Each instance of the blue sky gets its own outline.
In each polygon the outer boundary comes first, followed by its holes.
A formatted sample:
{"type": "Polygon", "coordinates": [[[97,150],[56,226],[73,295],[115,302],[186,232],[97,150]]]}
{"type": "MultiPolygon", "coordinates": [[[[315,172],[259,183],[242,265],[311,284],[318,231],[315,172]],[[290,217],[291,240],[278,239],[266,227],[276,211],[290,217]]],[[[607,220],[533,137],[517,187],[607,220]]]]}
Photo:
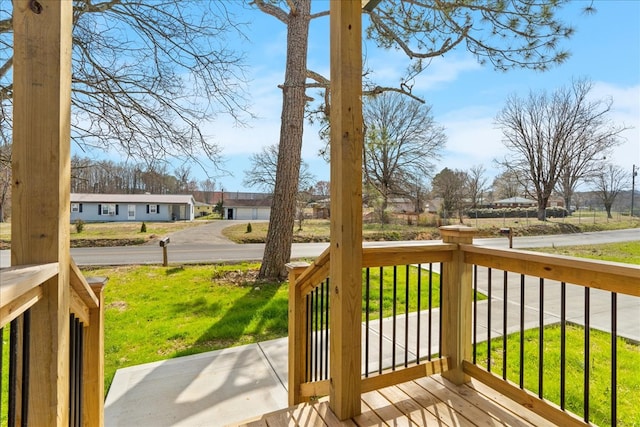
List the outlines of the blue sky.
{"type": "MultiPolygon", "coordinates": [[[[564,7],[561,17],[575,28],[576,34],[563,45],[571,51],[571,57],[563,64],[543,73],[528,70],[496,71],[486,66],[480,66],[474,58],[464,50],[454,51],[433,61],[428,69],[415,81],[414,92],[432,105],[435,120],[444,127],[448,140],[443,158],[435,164],[434,174],[444,167],[466,169],[482,163],[491,177],[498,173],[492,159],[504,157],[500,131],[492,122],[510,94],[525,96],[532,90],[553,90],[571,83],[572,78],[589,78],[594,84],[593,97],[613,99],[612,118],[617,124],[632,128],[624,132],[625,143],[616,149],[611,161],[631,171],[632,164],[640,165],[640,0],[595,0],[596,14],[583,15],[584,1],[576,1],[564,7]]],[[[283,82],[286,47],[286,27],[277,20],[256,10],[244,8],[238,10],[250,24],[247,29],[248,40],[239,45],[246,50],[253,113],[259,117],[249,122],[249,127],[239,129],[231,120],[221,117],[207,126],[205,132],[223,147],[227,170],[234,174],[216,178],[216,182],[227,191],[252,191],[242,185],[244,173],[250,166],[249,157],[264,146],[278,143],[281,107],[281,91],[276,86],[283,82]]],[[[384,84],[397,85],[406,64],[403,53],[391,51],[382,51],[370,45],[364,47],[368,65],[374,72],[373,78],[384,84]]],[[[329,56],[328,17],[312,22],[309,52],[309,68],[329,77],[329,56]]],[[[318,180],[329,180],[329,165],[316,154],[323,143],[319,140],[316,127],[306,124],[302,154],[318,180]]],[[[195,166],[192,170],[199,180],[205,175],[195,166]]],[[[328,6],[328,1],[314,0],[317,6],[328,6]]]]}

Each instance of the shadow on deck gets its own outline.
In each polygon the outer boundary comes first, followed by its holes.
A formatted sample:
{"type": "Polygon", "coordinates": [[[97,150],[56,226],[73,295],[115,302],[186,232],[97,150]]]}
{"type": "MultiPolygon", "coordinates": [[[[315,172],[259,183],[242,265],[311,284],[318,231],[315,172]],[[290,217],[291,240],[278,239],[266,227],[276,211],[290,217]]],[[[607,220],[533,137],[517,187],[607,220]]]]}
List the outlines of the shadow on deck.
{"type": "Polygon", "coordinates": [[[361,426],[428,426],[435,425],[444,426],[489,425],[516,426],[550,426],[555,425],[476,380],[461,386],[456,386],[438,374],[363,394],[361,400],[362,413],[350,420],[340,422],[330,409],[326,398],[314,403],[306,403],[290,408],[270,413],[232,426],[254,427],[263,426],[361,426]]]}

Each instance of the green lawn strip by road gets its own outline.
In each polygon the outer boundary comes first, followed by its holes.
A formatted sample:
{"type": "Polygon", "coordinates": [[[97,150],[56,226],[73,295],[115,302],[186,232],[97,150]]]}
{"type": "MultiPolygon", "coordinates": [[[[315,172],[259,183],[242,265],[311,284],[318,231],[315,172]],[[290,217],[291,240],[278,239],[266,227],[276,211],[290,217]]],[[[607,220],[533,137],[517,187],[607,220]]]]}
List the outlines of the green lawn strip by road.
{"type": "Polygon", "coordinates": [[[609,244],[593,245],[566,246],[551,248],[543,248],[529,249],[536,251],[553,254],[570,256],[619,262],[631,264],[640,264],[640,241],[630,241],[632,242],[613,243],[609,244]]]}
{"type": "MultiPolygon", "coordinates": [[[[477,231],[476,237],[500,237],[500,227],[511,226],[515,236],[523,236],[565,234],[633,228],[640,226],[640,222],[628,218],[619,221],[603,222],[595,224],[589,223],[580,223],[558,220],[542,222],[535,220],[531,220],[527,222],[514,222],[517,218],[506,221],[495,219],[465,219],[465,225],[474,227],[477,231]]],[[[408,225],[404,223],[385,224],[369,223],[363,224],[363,239],[367,241],[374,241],[425,240],[440,239],[439,228],[427,222],[420,222],[420,225],[408,225]]],[[[254,223],[248,222],[227,227],[221,232],[229,239],[238,243],[263,243],[266,238],[268,227],[266,222],[254,223]],[[247,232],[247,226],[251,223],[251,232],[247,232]]],[[[303,223],[302,231],[295,224],[293,238],[294,242],[329,242],[329,236],[330,224],[328,220],[308,220],[303,223]]]]}
{"type": "MultiPolygon", "coordinates": [[[[611,334],[591,329],[590,335],[590,365],[589,376],[590,403],[589,410],[591,422],[598,425],[611,425],[611,334]]],[[[640,346],[618,337],[617,344],[617,358],[618,362],[617,381],[617,417],[619,426],[640,426],[640,412],[637,399],[640,394],[640,374],[637,369],[640,364],[640,346]]],[[[566,347],[566,409],[582,417],[584,412],[584,327],[567,324],[566,347]]],[[[556,404],[560,405],[560,325],[555,325],[544,328],[543,397],[556,404]]],[[[525,330],[524,359],[524,387],[537,395],[539,390],[538,386],[539,348],[539,329],[525,330]]],[[[517,384],[519,380],[519,367],[520,333],[508,335],[507,344],[507,379],[517,384]]],[[[503,338],[492,339],[491,371],[502,377],[503,338]]],[[[487,342],[477,345],[477,363],[486,369],[487,353],[487,342]]]]}

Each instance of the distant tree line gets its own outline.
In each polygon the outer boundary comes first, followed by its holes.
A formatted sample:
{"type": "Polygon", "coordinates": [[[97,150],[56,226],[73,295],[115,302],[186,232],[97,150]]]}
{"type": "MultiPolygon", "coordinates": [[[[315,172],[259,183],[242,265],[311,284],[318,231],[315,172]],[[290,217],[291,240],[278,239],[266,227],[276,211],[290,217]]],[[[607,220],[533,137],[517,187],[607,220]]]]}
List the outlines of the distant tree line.
{"type": "Polygon", "coordinates": [[[171,172],[166,164],[150,167],[145,165],[105,160],[96,161],[86,158],[74,156],[71,161],[71,193],[103,193],[134,194],[139,193],[168,194],[192,193],[200,188],[197,181],[191,177],[190,169],[186,167],[180,167],[171,172]]]}

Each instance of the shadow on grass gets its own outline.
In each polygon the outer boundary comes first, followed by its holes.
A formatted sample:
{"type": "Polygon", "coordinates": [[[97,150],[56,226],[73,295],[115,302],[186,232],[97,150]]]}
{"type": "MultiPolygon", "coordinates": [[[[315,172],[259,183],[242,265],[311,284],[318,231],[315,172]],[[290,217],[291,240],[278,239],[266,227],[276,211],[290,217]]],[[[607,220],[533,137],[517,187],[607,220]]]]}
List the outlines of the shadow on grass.
{"type": "Polygon", "coordinates": [[[167,276],[182,272],[183,270],[184,272],[184,267],[182,266],[177,266],[179,267],[174,267],[166,269],[165,271],[165,275],[167,275],[167,276]]]}
{"type": "Polygon", "coordinates": [[[262,284],[258,286],[248,285],[246,293],[228,306],[219,302],[209,303],[203,296],[187,304],[181,303],[173,305],[172,311],[182,313],[189,311],[198,316],[220,317],[190,346],[174,353],[171,357],[179,357],[244,344],[266,340],[286,335],[288,326],[287,322],[288,304],[286,297],[282,298],[274,298],[285,282],[278,284],[262,284]]]}

